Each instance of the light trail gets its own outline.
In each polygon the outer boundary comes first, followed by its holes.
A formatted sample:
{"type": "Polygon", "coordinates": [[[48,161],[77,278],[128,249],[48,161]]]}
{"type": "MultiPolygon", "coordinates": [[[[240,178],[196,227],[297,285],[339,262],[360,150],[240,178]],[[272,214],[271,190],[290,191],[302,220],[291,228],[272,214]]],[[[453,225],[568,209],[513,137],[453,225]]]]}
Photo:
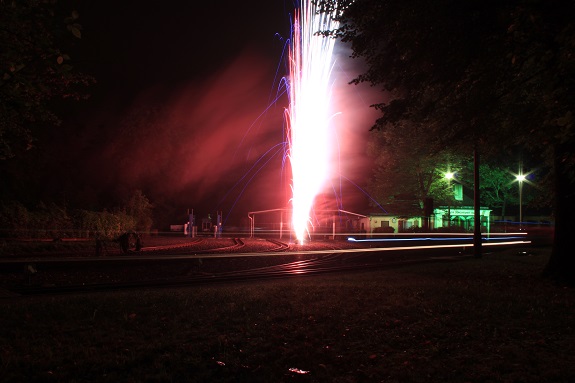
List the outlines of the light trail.
{"type": "Polygon", "coordinates": [[[335,39],[319,35],[318,32],[335,29],[339,25],[326,13],[319,13],[312,0],[301,0],[300,9],[295,11],[291,45],[289,52],[289,106],[286,110],[288,149],[287,156],[290,160],[292,177],[292,225],[298,242],[302,243],[309,232],[310,214],[315,198],[326,182],[329,172],[329,139],[330,101],[332,84],[330,80],[333,64],[333,54],[335,39]]]}
{"type": "MultiPolygon", "coordinates": [[[[91,258],[81,257],[77,258],[65,257],[54,257],[48,258],[44,257],[8,258],[0,260],[0,266],[27,263],[40,263],[45,264],[64,263],[92,263],[96,264],[109,263],[120,261],[124,263],[132,263],[136,261],[153,260],[174,260],[197,259],[243,258],[256,257],[285,257],[291,255],[325,255],[348,254],[358,253],[362,254],[381,252],[408,251],[413,250],[431,250],[460,248],[458,249],[473,248],[472,244],[462,243],[458,244],[424,245],[362,248],[342,249],[309,250],[287,251],[277,251],[233,253],[171,254],[146,254],[140,255],[136,254],[128,256],[122,255],[91,258]]],[[[482,246],[527,246],[533,243],[529,240],[510,240],[503,242],[497,242],[483,243],[482,246]]]]}
{"type": "MultiPolygon", "coordinates": [[[[444,242],[449,241],[467,241],[469,242],[473,240],[473,237],[469,236],[464,237],[428,237],[406,238],[380,238],[362,239],[358,239],[351,237],[347,239],[349,242],[364,243],[391,242],[398,242],[421,241],[440,241],[444,242]]],[[[499,236],[492,238],[486,237],[482,237],[482,241],[486,241],[515,240],[524,241],[525,237],[519,236],[499,236]]]]}

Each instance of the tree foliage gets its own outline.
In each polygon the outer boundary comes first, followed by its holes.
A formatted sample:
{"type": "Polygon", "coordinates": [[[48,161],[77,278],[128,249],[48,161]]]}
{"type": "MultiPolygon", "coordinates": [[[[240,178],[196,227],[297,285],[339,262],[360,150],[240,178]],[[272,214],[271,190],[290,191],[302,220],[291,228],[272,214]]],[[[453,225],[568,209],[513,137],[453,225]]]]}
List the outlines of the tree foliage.
{"type": "Polygon", "coordinates": [[[501,208],[501,216],[505,216],[505,212],[507,203],[517,201],[517,186],[513,181],[514,179],[512,174],[508,170],[498,167],[492,166],[488,164],[481,164],[480,169],[480,175],[481,179],[480,183],[481,197],[482,203],[492,208],[501,208]]]}
{"type": "MultiPolygon", "coordinates": [[[[450,195],[449,187],[445,180],[445,174],[452,168],[462,168],[463,159],[455,157],[447,151],[431,152],[426,142],[418,138],[403,139],[400,134],[392,129],[388,131],[379,130],[373,132],[368,147],[368,151],[374,162],[373,177],[368,186],[370,194],[380,204],[392,203],[398,198],[407,198],[417,201],[420,210],[411,212],[415,215],[421,215],[425,200],[430,198],[436,201],[446,201],[450,195]],[[398,137],[397,141],[393,136],[398,137]]],[[[408,212],[397,212],[403,214],[408,212]]]]}
{"type": "Polygon", "coordinates": [[[85,237],[115,240],[122,234],[129,231],[136,231],[148,234],[153,223],[152,219],[153,205],[140,190],[136,190],[126,202],[125,206],[118,207],[111,210],[93,211],[81,209],[69,209],[65,206],[53,203],[47,204],[42,203],[30,208],[17,201],[0,201],[0,237],[17,238],[42,238],[85,237]]]}
{"type": "Polygon", "coordinates": [[[79,15],[75,10],[65,15],[55,0],[25,0],[21,1],[0,1],[0,159],[13,158],[19,151],[31,149],[35,138],[34,129],[43,128],[51,128],[60,122],[49,102],[59,99],[78,99],[86,96],[80,92],[83,87],[93,82],[92,78],[75,71],[71,64],[71,59],[67,52],[74,40],[81,37],[81,27],[78,21],[79,15]]]}
{"type": "MultiPolygon", "coordinates": [[[[459,183],[467,190],[473,190],[473,164],[464,156],[457,156],[447,151],[421,156],[419,150],[412,145],[401,148],[382,139],[382,131],[374,131],[368,146],[368,152],[373,160],[373,176],[368,185],[369,194],[381,205],[392,204],[399,198],[410,198],[417,201],[420,210],[411,212],[416,215],[422,215],[425,199],[431,198],[436,206],[442,204],[454,203],[453,185],[459,183]],[[453,181],[447,181],[446,173],[454,173],[453,181]]],[[[481,205],[498,210],[500,215],[505,216],[508,205],[519,205],[518,188],[515,173],[511,170],[517,163],[499,161],[494,165],[487,163],[480,164],[480,179],[481,205]]],[[[526,205],[531,201],[537,199],[539,206],[543,205],[547,206],[546,193],[540,196],[536,195],[542,189],[527,179],[530,188],[524,188],[522,203],[526,205]]]]}
{"type": "MultiPolygon", "coordinates": [[[[548,1],[538,0],[501,1],[489,0],[440,0],[436,1],[357,0],[338,2],[341,29],[330,32],[352,45],[353,56],[365,59],[368,69],[353,82],[367,82],[382,88],[382,102],[373,106],[382,113],[373,128],[409,140],[420,132],[432,152],[450,149],[461,155],[469,155],[473,149],[483,154],[500,156],[502,152],[518,146],[533,154],[541,154],[541,159],[549,168],[554,184],[554,201],[556,225],[554,246],[547,273],[558,278],[575,281],[575,258],[571,256],[570,236],[575,228],[572,218],[575,214],[575,208],[571,200],[575,190],[575,158],[570,148],[574,147],[573,110],[575,71],[575,2],[571,0],[548,1]]],[[[428,149],[420,155],[427,156],[428,149]]],[[[328,5],[336,2],[327,0],[328,5]]]]}
{"type": "Polygon", "coordinates": [[[141,190],[136,190],[128,200],[125,207],[127,214],[135,219],[135,230],[146,233],[150,231],[153,221],[152,217],[153,215],[153,205],[143,193],[141,190]]]}

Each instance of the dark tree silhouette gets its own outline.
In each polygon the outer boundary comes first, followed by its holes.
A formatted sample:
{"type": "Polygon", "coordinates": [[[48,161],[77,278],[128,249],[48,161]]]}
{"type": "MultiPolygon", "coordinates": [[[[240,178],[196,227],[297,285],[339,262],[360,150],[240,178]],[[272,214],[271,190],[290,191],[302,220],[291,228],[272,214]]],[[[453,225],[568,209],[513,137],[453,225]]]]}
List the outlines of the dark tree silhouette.
{"type": "Polygon", "coordinates": [[[78,22],[79,14],[74,11],[65,14],[55,1],[27,0],[29,1],[0,1],[0,159],[10,158],[33,147],[36,138],[35,129],[52,129],[60,122],[50,101],[58,99],[77,99],[85,97],[81,90],[94,81],[91,77],[77,72],[71,65],[72,60],[66,50],[72,46],[73,42],[81,37],[81,27],[78,22]]]}
{"type": "MultiPolygon", "coordinates": [[[[383,114],[375,123],[374,128],[407,140],[414,135],[412,129],[422,126],[419,139],[425,139],[429,147],[444,150],[448,147],[456,153],[470,156],[476,150],[488,159],[491,154],[518,147],[540,156],[550,170],[549,175],[554,185],[555,236],[553,250],[544,274],[564,282],[575,283],[575,264],[570,237],[575,230],[575,206],[573,199],[575,188],[575,159],[570,148],[575,147],[575,133],[573,127],[573,109],[575,73],[575,2],[566,0],[550,2],[539,0],[498,1],[472,0],[405,1],[391,0],[357,0],[346,2],[339,1],[341,29],[325,33],[334,35],[351,44],[354,56],[365,60],[368,69],[353,82],[368,82],[383,89],[382,103],[373,106],[383,114]]],[[[328,8],[336,2],[327,0],[325,4],[328,8]]]]}

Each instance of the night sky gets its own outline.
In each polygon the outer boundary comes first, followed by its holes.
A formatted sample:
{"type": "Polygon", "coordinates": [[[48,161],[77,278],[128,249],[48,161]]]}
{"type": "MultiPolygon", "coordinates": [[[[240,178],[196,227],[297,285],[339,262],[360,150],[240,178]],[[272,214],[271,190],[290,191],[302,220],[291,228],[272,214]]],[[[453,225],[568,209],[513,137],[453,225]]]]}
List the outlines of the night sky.
{"type": "MultiPolygon", "coordinates": [[[[233,225],[249,211],[285,207],[290,196],[283,162],[281,145],[284,140],[284,109],[288,103],[281,80],[286,73],[286,49],[294,3],[283,0],[198,2],[180,1],[100,1],[70,2],[80,13],[83,34],[79,46],[71,52],[76,68],[97,78],[89,100],[63,106],[59,112],[64,124],[38,141],[38,152],[29,181],[41,198],[67,202],[70,206],[97,209],[116,206],[136,189],[142,190],[161,212],[165,223],[184,223],[186,209],[193,208],[200,216],[220,209],[233,225]]],[[[363,186],[369,173],[369,162],[365,155],[367,134],[376,116],[369,106],[378,100],[372,89],[347,84],[357,73],[357,63],[348,58],[350,52],[340,46],[334,73],[334,111],[342,113],[334,119],[336,124],[333,144],[339,148],[335,166],[344,178],[334,175],[326,193],[343,194],[343,209],[359,209],[365,205],[365,195],[348,182],[347,178],[363,186]]]]}

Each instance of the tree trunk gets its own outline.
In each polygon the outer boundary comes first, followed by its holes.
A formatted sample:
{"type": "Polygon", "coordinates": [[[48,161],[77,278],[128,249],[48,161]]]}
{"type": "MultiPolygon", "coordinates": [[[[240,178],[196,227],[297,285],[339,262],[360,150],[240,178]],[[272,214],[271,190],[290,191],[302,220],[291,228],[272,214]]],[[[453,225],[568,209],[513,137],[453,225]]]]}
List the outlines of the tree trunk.
{"type": "Polygon", "coordinates": [[[431,217],[433,213],[433,198],[427,196],[424,200],[424,217],[422,225],[423,225],[423,230],[428,233],[431,229],[430,224],[431,217]]]}
{"type": "Polygon", "coordinates": [[[474,152],[474,225],[473,246],[474,258],[482,258],[482,244],[481,231],[480,208],[480,179],[479,175],[480,167],[480,157],[478,149],[477,148],[477,143],[474,152]]]}
{"type": "Polygon", "coordinates": [[[555,149],[554,164],[554,190],[555,202],[554,206],[555,224],[554,238],[551,255],[549,261],[544,270],[543,275],[563,284],[575,285],[575,256],[574,245],[572,237],[575,232],[575,180],[570,178],[567,158],[571,155],[566,145],[557,145],[555,149]]]}

